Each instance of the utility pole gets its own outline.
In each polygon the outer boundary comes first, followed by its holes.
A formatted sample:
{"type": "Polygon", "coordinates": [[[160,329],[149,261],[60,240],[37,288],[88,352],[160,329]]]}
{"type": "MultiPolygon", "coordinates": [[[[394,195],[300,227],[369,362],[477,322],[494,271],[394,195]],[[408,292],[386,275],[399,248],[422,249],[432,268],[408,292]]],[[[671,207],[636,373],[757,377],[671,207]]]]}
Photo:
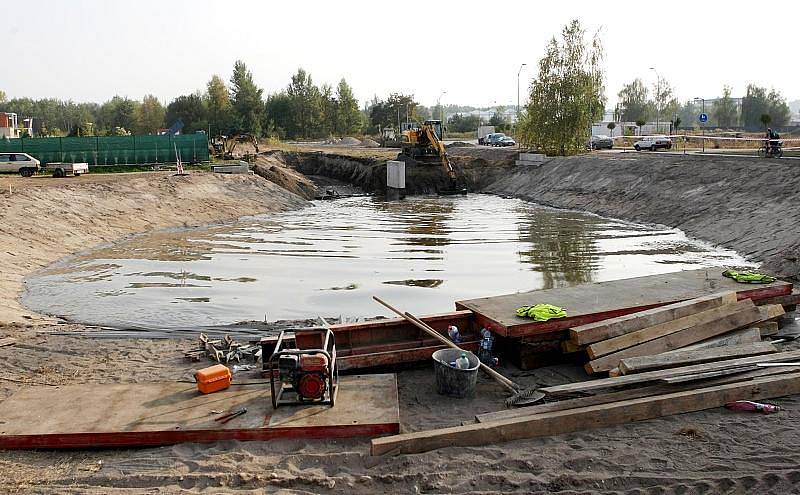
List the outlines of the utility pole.
{"type": "Polygon", "coordinates": [[[657,114],[656,125],[656,133],[658,134],[660,131],[659,125],[660,117],[660,77],[657,71],[654,67],[651,67],[650,70],[654,71],[657,77],[657,82],[656,105],[657,114]]]}
{"type": "Polygon", "coordinates": [[[444,128],[446,123],[445,123],[443,107],[441,105],[441,97],[447,93],[446,90],[442,90],[438,98],[437,99],[437,106],[439,107],[440,111],[440,117],[442,132],[441,130],[442,134],[441,138],[443,139],[444,137],[444,128]]]}
{"type": "Polygon", "coordinates": [[[519,119],[520,109],[520,75],[523,68],[528,64],[522,63],[518,71],[517,80],[517,106],[516,111],[515,130],[519,119]]]}

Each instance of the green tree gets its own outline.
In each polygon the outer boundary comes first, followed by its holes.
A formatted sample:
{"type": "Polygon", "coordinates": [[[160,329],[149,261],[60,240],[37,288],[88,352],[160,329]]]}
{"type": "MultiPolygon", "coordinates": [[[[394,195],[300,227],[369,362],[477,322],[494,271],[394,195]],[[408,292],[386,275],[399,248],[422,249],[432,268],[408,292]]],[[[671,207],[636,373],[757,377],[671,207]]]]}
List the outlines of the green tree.
{"type": "Polygon", "coordinates": [[[760,116],[760,121],[764,128],[765,129],[767,129],[772,120],[771,116],[767,113],[765,113],[760,116]]]}
{"type": "Polygon", "coordinates": [[[232,107],[228,89],[221,77],[214,74],[207,84],[205,98],[211,135],[225,134],[229,133],[233,118],[232,113],[232,107]]]}
{"type": "Polygon", "coordinates": [[[464,115],[461,113],[455,113],[449,117],[447,123],[449,132],[474,132],[480,124],[480,117],[476,115],[464,115]]]}
{"type": "Polygon", "coordinates": [[[247,132],[257,135],[260,134],[261,120],[261,116],[264,106],[262,99],[263,90],[258,88],[254,83],[252,74],[241,60],[237,60],[234,65],[234,69],[231,79],[231,101],[236,117],[236,124],[240,131],[247,132]]]}
{"type": "Polygon", "coordinates": [[[138,102],[119,96],[114,96],[112,99],[104,103],[99,109],[98,124],[103,131],[108,134],[116,134],[116,127],[126,130],[135,129],[137,124],[138,102]]]}
{"type": "Polygon", "coordinates": [[[628,122],[642,120],[647,120],[649,111],[648,91],[641,79],[638,78],[630,83],[623,86],[618,95],[621,116],[621,120],[628,122]]]}
{"type": "Polygon", "coordinates": [[[722,96],[715,101],[712,109],[712,113],[719,127],[732,127],[738,125],[738,111],[737,106],[731,96],[732,90],[728,85],[724,86],[722,96]]]}
{"type": "Polygon", "coordinates": [[[610,122],[606,125],[609,130],[610,135],[613,135],[613,132],[616,127],[616,123],[614,122],[610,122]]]}
{"type": "Polygon", "coordinates": [[[529,103],[518,127],[518,141],[534,146],[548,153],[564,155],[577,153],[585,149],[588,133],[593,121],[602,117],[605,104],[603,81],[604,72],[601,66],[603,59],[603,51],[598,36],[588,43],[585,39],[585,32],[578,20],[573,20],[562,30],[560,42],[553,36],[546,49],[546,53],[539,63],[539,75],[531,82],[529,103]]]}
{"type": "Polygon", "coordinates": [[[180,119],[184,124],[184,133],[193,133],[199,130],[206,130],[208,125],[207,116],[207,111],[204,99],[200,93],[196,93],[189,95],[183,95],[176,98],[167,106],[166,113],[166,121],[172,123],[180,119]]]}
{"type": "Polygon", "coordinates": [[[292,76],[291,81],[286,91],[289,98],[291,120],[287,130],[288,136],[301,137],[309,137],[314,136],[322,116],[321,97],[319,89],[313,83],[311,76],[304,69],[299,68],[296,74],[292,76]]]}
{"type": "Polygon", "coordinates": [[[157,133],[158,129],[164,127],[165,114],[165,110],[163,106],[155,96],[151,95],[146,95],[143,99],[141,105],[138,106],[136,132],[139,134],[153,134],[157,133]]]}
{"type": "Polygon", "coordinates": [[[488,124],[495,127],[496,131],[503,132],[509,129],[510,126],[508,121],[505,116],[503,107],[497,107],[492,115],[489,120],[488,124]]]}
{"type": "Polygon", "coordinates": [[[335,125],[336,131],[344,135],[358,132],[362,126],[362,117],[358,107],[358,103],[353,94],[352,89],[343,77],[337,85],[336,94],[337,107],[336,114],[336,123],[335,125]]]}
{"type": "Polygon", "coordinates": [[[791,114],[786,101],[780,93],[774,90],[767,91],[766,88],[760,87],[751,84],[747,86],[746,94],[742,101],[742,122],[745,127],[752,130],[760,128],[761,120],[761,116],[765,114],[769,115],[771,123],[775,126],[782,126],[788,124],[791,114]]]}
{"type": "Polygon", "coordinates": [[[0,103],[5,103],[7,98],[6,94],[4,91],[0,90],[0,103]]]}
{"type": "MultiPolygon", "coordinates": [[[[370,124],[370,132],[378,132],[378,128],[393,127],[397,127],[400,123],[405,122],[407,114],[410,121],[416,121],[420,120],[416,112],[417,104],[414,100],[413,95],[406,95],[398,93],[392,93],[386,101],[379,101],[373,104],[370,108],[369,120],[370,124]]],[[[434,112],[435,108],[432,111],[433,119],[439,119],[439,112],[434,112]]]]}

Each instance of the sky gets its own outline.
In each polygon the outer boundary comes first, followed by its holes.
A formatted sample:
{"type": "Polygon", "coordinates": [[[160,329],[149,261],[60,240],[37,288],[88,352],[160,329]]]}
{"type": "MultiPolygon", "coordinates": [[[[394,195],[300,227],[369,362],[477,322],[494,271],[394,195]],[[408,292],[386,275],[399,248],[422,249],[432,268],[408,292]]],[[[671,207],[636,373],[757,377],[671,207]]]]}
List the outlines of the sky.
{"type": "Polygon", "coordinates": [[[606,92],[611,108],[622,85],[638,77],[650,86],[656,83],[656,72],[674,87],[676,96],[683,101],[697,97],[712,98],[719,95],[724,84],[732,87],[734,96],[742,96],[748,82],[777,89],[789,100],[800,99],[800,70],[793,61],[800,11],[800,1],[772,0],[768,7],[750,2],[708,0],[689,2],[596,1],[520,2],[421,1],[417,2],[317,1],[172,1],[28,0],[2,3],[0,13],[5,21],[0,89],[10,97],[54,98],[102,102],[116,95],[137,99],[151,93],[167,103],[176,96],[203,89],[213,73],[229,80],[235,60],[243,59],[266,94],[284,89],[299,66],[311,74],[315,83],[335,84],[344,77],[362,103],[376,95],[382,99],[392,92],[411,93],[424,105],[443,103],[480,106],[517,103],[518,70],[522,101],[549,39],[576,17],[591,34],[599,31],[606,52],[606,92]],[[762,8],[779,14],[766,17],[762,8]]]}

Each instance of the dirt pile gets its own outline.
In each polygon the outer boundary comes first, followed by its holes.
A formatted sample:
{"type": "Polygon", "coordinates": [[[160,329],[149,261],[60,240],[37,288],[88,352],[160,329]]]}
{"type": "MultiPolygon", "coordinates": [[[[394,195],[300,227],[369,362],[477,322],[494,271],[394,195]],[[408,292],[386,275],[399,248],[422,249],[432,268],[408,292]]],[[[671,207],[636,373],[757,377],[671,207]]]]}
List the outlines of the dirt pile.
{"type": "Polygon", "coordinates": [[[303,207],[304,199],[257,176],[217,174],[192,172],[189,176],[175,176],[170,172],[162,173],[94,174],[70,179],[0,177],[0,268],[0,322],[29,322],[40,318],[20,306],[17,299],[23,287],[23,278],[30,273],[68,255],[139,232],[222,221],[256,213],[303,207]]]}
{"type": "Polygon", "coordinates": [[[308,199],[313,199],[317,193],[317,188],[311,180],[295,170],[285,165],[285,163],[278,159],[271,153],[267,152],[259,155],[256,160],[252,165],[252,169],[257,175],[266,179],[293,193],[308,199]]]}
{"type": "Polygon", "coordinates": [[[347,136],[342,138],[336,143],[334,144],[349,146],[357,146],[363,143],[359,140],[355,138],[347,136]]]}
{"type": "Polygon", "coordinates": [[[797,236],[800,228],[800,167],[787,160],[762,160],[754,158],[630,153],[554,158],[537,168],[517,168],[486,188],[485,192],[515,196],[555,207],[578,209],[633,221],[663,224],[681,229],[690,235],[734,250],[764,264],[765,268],[785,277],[797,277],[800,272],[800,243],[797,236]]]}
{"type": "Polygon", "coordinates": [[[371,148],[380,147],[379,143],[371,139],[368,138],[362,141],[361,142],[361,146],[371,148]]]}

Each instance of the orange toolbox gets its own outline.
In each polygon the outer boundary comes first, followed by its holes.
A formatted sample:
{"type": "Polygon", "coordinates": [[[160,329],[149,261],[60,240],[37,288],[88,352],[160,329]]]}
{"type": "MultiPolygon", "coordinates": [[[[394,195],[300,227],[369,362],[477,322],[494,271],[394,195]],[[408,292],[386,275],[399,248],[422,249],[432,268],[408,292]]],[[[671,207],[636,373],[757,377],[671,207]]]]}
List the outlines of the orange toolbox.
{"type": "Polygon", "coordinates": [[[195,378],[198,390],[203,394],[207,394],[226,389],[231,385],[232,375],[229,368],[221,364],[212,366],[199,370],[195,373],[195,378]]]}

